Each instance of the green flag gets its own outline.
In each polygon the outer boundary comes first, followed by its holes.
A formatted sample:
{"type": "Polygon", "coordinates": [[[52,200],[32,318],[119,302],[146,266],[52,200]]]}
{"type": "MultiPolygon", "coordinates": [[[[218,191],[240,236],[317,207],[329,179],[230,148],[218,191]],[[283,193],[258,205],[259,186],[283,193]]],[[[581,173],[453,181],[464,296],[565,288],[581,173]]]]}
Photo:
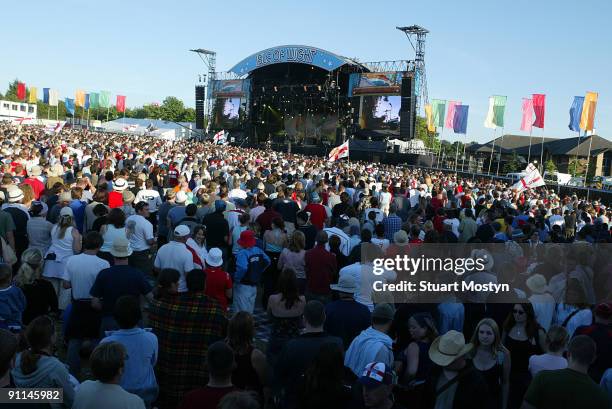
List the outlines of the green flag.
{"type": "Polygon", "coordinates": [[[100,106],[99,99],[100,94],[98,93],[91,92],[90,95],[90,108],[94,109],[99,107],[100,106]]]}
{"type": "Polygon", "coordinates": [[[99,102],[100,107],[105,108],[110,108],[110,92],[108,91],[100,91],[99,102]]]}
{"type": "Polygon", "coordinates": [[[495,95],[497,96],[493,96],[494,101],[493,106],[493,122],[496,126],[503,127],[504,125],[504,115],[507,98],[507,96],[501,96],[495,95]]]}
{"type": "Polygon", "coordinates": [[[445,100],[433,99],[432,102],[432,112],[434,125],[437,127],[443,128],[445,123],[445,116],[446,102],[445,100]]]}

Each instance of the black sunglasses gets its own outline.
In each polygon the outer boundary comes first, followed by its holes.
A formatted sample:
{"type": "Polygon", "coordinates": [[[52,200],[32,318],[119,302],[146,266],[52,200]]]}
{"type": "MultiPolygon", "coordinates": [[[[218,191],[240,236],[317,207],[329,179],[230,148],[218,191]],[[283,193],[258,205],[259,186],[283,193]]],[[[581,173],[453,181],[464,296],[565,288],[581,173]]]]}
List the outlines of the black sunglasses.
{"type": "Polygon", "coordinates": [[[521,315],[525,314],[525,312],[521,310],[514,309],[513,312],[513,313],[521,315]]]}

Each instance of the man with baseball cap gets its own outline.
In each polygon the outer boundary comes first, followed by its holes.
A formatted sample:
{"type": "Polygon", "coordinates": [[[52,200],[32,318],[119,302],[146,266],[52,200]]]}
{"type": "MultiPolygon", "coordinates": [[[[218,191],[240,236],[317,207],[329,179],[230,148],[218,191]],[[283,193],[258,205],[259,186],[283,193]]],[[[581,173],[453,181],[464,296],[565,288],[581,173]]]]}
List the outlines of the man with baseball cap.
{"type": "Polygon", "coordinates": [[[173,231],[173,240],[161,247],[157,253],[154,264],[154,268],[157,273],[164,269],[176,269],[180,274],[178,292],[187,292],[187,287],[185,279],[186,273],[198,267],[195,266],[192,251],[191,253],[185,244],[190,235],[190,229],[185,225],[178,225],[173,231]]]}
{"type": "Polygon", "coordinates": [[[396,376],[391,366],[382,362],[371,362],[365,366],[358,380],[357,387],[361,389],[361,396],[354,394],[354,401],[351,407],[358,407],[362,406],[369,409],[401,409],[405,407],[394,402],[392,391],[394,384],[397,384],[396,376]],[[359,397],[364,400],[361,403],[359,397]]]}

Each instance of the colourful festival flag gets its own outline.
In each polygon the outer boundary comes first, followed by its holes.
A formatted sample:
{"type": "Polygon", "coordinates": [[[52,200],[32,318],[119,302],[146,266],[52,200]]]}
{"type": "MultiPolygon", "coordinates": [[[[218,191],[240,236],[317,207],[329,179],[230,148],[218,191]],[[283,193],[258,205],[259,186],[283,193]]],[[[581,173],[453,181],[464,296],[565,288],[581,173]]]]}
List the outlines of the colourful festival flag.
{"type": "Polygon", "coordinates": [[[84,109],[89,110],[90,106],[90,95],[88,92],[86,95],[85,93],[84,109]]]}
{"type": "Polygon", "coordinates": [[[20,100],[25,100],[26,96],[26,84],[24,83],[18,82],[17,87],[17,98],[20,100]]]}
{"type": "Polygon", "coordinates": [[[532,95],[534,114],[535,112],[535,120],[532,126],[539,128],[544,128],[545,110],[545,94],[534,94],[532,95]]]}
{"type": "Polygon", "coordinates": [[[457,105],[461,105],[461,101],[448,101],[448,110],[445,121],[445,127],[453,129],[453,125],[455,108],[457,105]]]}
{"type": "Polygon", "coordinates": [[[446,100],[433,99],[431,104],[432,108],[433,122],[436,127],[444,127],[445,121],[446,100]]]}
{"type": "Polygon", "coordinates": [[[581,96],[575,96],[571,107],[569,111],[570,117],[569,129],[576,132],[580,132],[580,125],[583,107],[585,97],[581,96]]]}
{"type": "Polygon", "coordinates": [[[432,111],[432,105],[430,104],[426,104],[424,108],[426,116],[427,128],[429,132],[435,132],[436,128],[434,123],[432,111]]]}
{"type": "Polygon", "coordinates": [[[108,91],[100,91],[99,102],[99,106],[102,108],[110,108],[110,92],[108,91]]]}
{"type": "Polygon", "coordinates": [[[37,103],[37,88],[35,87],[30,87],[29,92],[28,104],[29,103],[33,104],[37,103]]]}
{"type": "Polygon", "coordinates": [[[522,118],[520,130],[531,133],[534,120],[533,104],[533,100],[529,98],[523,98],[522,105],[522,118]]]}
{"type": "Polygon", "coordinates": [[[494,110],[493,122],[496,126],[500,127],[504,127],[504,118],[505,108],[507,100],[507,96],[502,96],[496,95],[492,98],[494,98],[494,105],[493,112],[494,110]]]}
{"type": "Polygon", "coordinates": [[[94,109],[99,107],[99,97],[100,95],[101,94],[92,92],[92,93],[88,94],[90,95],[89,99],[90,104],[90,108],[94,109]]]}
{"type": "Polygon", "coordinates": [[[85,93],[83,90],[79,89],[78,89],[75,94],[75,106],[80,107],[84,107],[85,101],[85,93]]]}
{"type": "Polygon", "coordinates": [[[485,120],[484,125],[486,128],[495,129],[496,127],[494,121],[494,97],[489,97],[489,105],[487,115],[485,120]]]}
{"type": "Polygon", "coordinates": [[[55,89],[50,89],[49,92],[49,106],[56,106],[57,108],[59,101],[59,91],[55,89]]]}
{"type": "Polygon", "coordinates": [[[50,89],[48,88],[43,88],[43,103],[49,104],[49,93],[50,89]]]}
{"type": "Polygon", "coordinates": [[[126,97],[121,95],[117,95],[116,100],[116,108],[117,112],[125,112],[125,105],[126,97]]]}
{"type": "Polygon", "coordinates": [[[467,128],[469,105],[456,105],[455,108],[453,123],[453,127],[454,133],[465,134],[467,133],[467,128]]]}
{"type": "Polygon", "coordinates": [[[74,99],[69,98],[65,98],[65,103],[66,111],[72,115],[74,116],[75,112],[75,103],[74,99]]]}
{"type": "Polygon", "coordinates": [[[598,93],[592,92],[587,92],[584,101],[582,111],[580,124],[580,128],[586,131],[593,131],[594,127],[594,121],[597,101],[598,99],[598,93]]]}

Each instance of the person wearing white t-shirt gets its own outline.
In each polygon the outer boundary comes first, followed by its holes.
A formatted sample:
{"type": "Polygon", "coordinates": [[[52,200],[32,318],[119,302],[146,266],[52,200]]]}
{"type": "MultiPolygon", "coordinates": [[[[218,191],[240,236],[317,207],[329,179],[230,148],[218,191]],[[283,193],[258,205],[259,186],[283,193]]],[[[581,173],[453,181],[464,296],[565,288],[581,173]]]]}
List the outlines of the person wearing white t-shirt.
{"type": "Polygon", "coordinates": [[[529,366],[528,368],[533,378],[542,370],[555,370],[567,368],[568,364],[567,360],[563,356],[569,340],[569,335],[566,329],[560,326],[552,326],[546,335],[546,341],[547,353],[539,355],[532,355],[529,359],[529,366]]]}
{"type": "Polygon", "coordinates": [[[80,254],[71,256],[67,260],[63,276],[63,285],[65,289],[72,288],[72,310],[66,326],[66,333],[69,339],[67,351],[67,362],[71,372],[74,376],[79,377],[81,365],[79,353],[84,339],[91,338],[97,338],[98,328],[92,328],[90,333],[88,330],[97,315],[92,309],[90,291],[100,271],[110,267],[109,262],[96,256],[102,245],[103,241],[102,236],[97,231],[91,231],[84,236],[83,243],[84,252],[80,254]]]}
{"type": "Polygon", "coordinates": [[[150,178],[145,181],[145,189],[138,191],[134,201],[134,206],[141,202],[146,202],[149,206],[149,214],[150,212],[149,220],[155,227],[157,220],[157,213],[162,202],[159,192],[153,188],[153,182],[150,178]]]}
{"type": "Polygon", "coordinates": [[[146,274],[150,273],[151,269],[150,256],[150,248],[155,242],[155,238],[153,232],[153,225],[148,219],[150,215],[148,203],[143,201],[137,204],[135,207],[136,214],[128,217],[126,220],[126,236],[130,242],[130,246],[133,252],[129,257],[129,265],[138,268],[146,274]]]}
{"type": "Polygon", "coordinates": [[[186,243],[190,235],[189,227],[185,225],[178,225],[173,232],[173,240],[161,247],[157,253],[154,264],[154,268],[157,273],[164,269],[170,268],[179,271],[180,275],[178,292],[187,292],[186,277],[186,273],[196,268],[191,251],[187,248],[186,243]]]}

